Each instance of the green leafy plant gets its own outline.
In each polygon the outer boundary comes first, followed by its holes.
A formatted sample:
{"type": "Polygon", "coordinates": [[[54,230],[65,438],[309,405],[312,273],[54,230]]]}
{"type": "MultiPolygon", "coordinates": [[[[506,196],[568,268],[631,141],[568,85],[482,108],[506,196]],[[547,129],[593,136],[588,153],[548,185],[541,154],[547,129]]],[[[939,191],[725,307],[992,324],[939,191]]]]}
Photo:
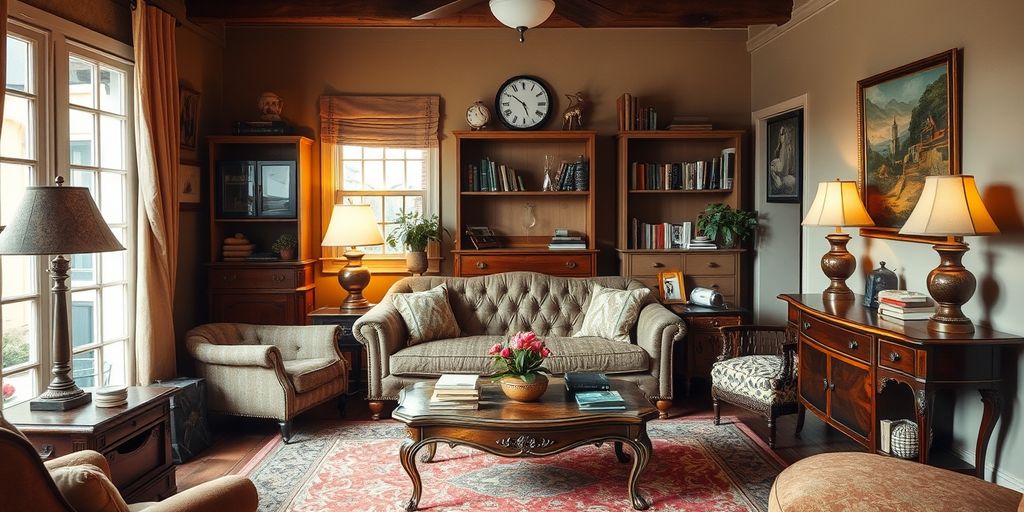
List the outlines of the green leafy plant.
{"type": "Polygon", "coordinates": [[[541,364],[551,353],[542,340],[532,331],[517,333],[501,343],[497,343],[489,350],[488,355],[492,357],[496,373],[491,377],[498,379],[505,377],[517,377],[527,383],[532,383],[538,374],[551,372],[541,364]]]}
{"type": "Polygon", "coordinates": [[[297,240],[293,235],[289,234],[282,234],[272,245],[272,249],[277,252],[289,249],[293,249],[297,247],[297,240]]]}
{"type": "Polygon", "coordinates": [[[396,228],[387,235],[387,243],[394,247],[404,247],[411,252],[424,252],[426,247],[430,240],[440,241],[442,232],[447,232],[439,226],[438,216],[424,217],[420,212],[414,211],[408,212],[402,209],[396,219],[396,228]]]}
{"type": "Polygon", "coordinates": [[[758,215],[756,211],[750,212],[732,208],[728,205],[720,203],[712,203],[707,205],[697,218],[697,230],[724,247],[735,247],[738,243],[751,237],[755,232],[758,226],[758,215]]]}

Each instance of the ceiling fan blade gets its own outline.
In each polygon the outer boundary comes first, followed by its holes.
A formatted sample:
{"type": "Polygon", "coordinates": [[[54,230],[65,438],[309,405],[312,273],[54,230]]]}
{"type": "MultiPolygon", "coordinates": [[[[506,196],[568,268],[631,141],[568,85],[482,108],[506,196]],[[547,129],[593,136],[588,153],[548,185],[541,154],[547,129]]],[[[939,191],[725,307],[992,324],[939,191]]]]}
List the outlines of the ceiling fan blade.
{"type": "Polygon", "coordinates": [[[431,20],[449,17],[484,1],[485,0],[455,0],[435,9],[420,15],[412,18],[414,20],[431,20]]]}
{"type": "Polygon", "coordinates": [[[568,20],[582,27],[587,28],[598,26],[602,26],[608,22],[616,19],[621,15],[597,3],[586,0],[556,0],[555,11],[559,16],[568,20]]]}

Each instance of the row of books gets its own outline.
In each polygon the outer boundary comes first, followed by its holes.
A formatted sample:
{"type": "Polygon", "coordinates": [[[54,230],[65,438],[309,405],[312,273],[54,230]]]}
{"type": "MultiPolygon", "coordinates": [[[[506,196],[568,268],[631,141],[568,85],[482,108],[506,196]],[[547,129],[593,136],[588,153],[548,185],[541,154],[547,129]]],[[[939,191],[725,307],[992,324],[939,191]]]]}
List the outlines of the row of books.
{"type": "Polygon", "coordinates": [[[631,166],[630,181],[630,190],[732,190],[735,173],[735,148],[727,148],[722,151],[721,157],[716,157],[709,161],[665,163],[653,163],[633,162],[631,166]]]}
{"type": "Polygon", "coordinates": [[[564,229],[556,229],[549,243],[548,248],[554,250],[572,250],[587,249],[586,237],[577,233],[564,229]]]}
{"type": "Polygon", "coordinates": [[[901,320],[927,320],[934,314],[934,302],[925,293],[903,290],[883,290],[878,293],[879,305],[879,314],[890,319],[901,320]]]}
{"type": "Polygon", "coordinates": [[[553,179],[551,184],[545,184],[545,188],[556,191],[584,191],[588,190],[589,184],[589,164],[582,156],[574,162],[567,162],[563,161],[553,179]]]}
{"type": "Polygon", "coordinates": [[[525,184],[521,175],[513,169],[503,164],[497,164],[488,158],[481,160],[480,167],[470,164],[467,179],[467,190],[479,192],[480,191],[526,191],[525,184]]]}
{"type": "Polygon", "coordinates": [[[434,391],[429,401],[430,409],[459,410],[477,410],[479,406],[479,379],[477,375],[443,374],[434,385],[434,391]]]}
{"type": "Polygon", "coordinates": [[[718,249],[716,245],[703,237],[693,237],[692,222],[684,222],[680,224],[668,223],[661,223],[651,224],[642,222],[633,217],[630,228],[630,248],[646,250],[673,249],[708,250],[718,249]]]}
{"type": "Polygon", "coordinates": [[[618,130],[623,131],[646,130],[657,130],[657,113],[654,107],[641,107],[638,98],[633,96],[629,93],[623,93],[616,101],[618,116],[618,130]]]}

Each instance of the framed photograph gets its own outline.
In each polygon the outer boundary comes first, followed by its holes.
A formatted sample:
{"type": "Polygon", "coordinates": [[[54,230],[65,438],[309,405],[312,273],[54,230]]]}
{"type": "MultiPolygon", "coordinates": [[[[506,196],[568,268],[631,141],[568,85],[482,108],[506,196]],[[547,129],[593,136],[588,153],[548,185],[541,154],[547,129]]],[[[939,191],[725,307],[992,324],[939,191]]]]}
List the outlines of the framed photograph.
{"type": "Polygon", "coordinates": [[[801,108],[770,118],[766,121],[766,142],[767,152],[766,187],[768,203],[801,203],[803,172],[802,149],[803,133],[803,109],[801,108]]]}
{"type": "Polygon", "coordinates": [[[499,248],[500,244],[497,238],[489,227],[485,226],[466,226],[466,233],[475,249],[482,249],[499,248]]]}
{"type": "Polygon", "coordinates": [[[180,209],[198,209],[201,198],[201,168],[199,164],[194,162],[179,162],[179,180],[178,201],[180,209]]]}
{"type": "Polygon", "coordinates": [[[182,84],[179,89],[180,103],[180,146],[185,149],[190,150],[195,150],[197,146],[199,113],[200,103],[200,93],[182,84]]]}
{"type": "Polygon", "coordinates": [[[860,229],[863,236],[922,242],[935,242],[935,237],[909,236],[898,233],[917,203],[927,176],[960,174],[960,120],[961,108],[960,71],[961,61],[959,48],[947,51],[859,81],[857,91],[859,170],[858,181],[864,203],[876,226],[860,229]]]}
{"type": "Polygon", "coordinates": [[[658,283],[661,302],[664,304],[681,304],[686,302],[686,292],[684,287],[683,274],[679,271],[667,271],[658,274],[658,283]]]}

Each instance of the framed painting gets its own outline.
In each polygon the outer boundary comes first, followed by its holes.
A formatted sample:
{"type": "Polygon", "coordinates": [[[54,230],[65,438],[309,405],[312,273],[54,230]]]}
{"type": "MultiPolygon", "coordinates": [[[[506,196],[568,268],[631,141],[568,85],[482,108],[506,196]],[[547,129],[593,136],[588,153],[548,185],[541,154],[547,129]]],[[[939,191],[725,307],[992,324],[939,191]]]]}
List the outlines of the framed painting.
{"type": "Polygon", "coordinates": [[[178,199],[179,209],[184,210],[199,209],[199,205],[201,198],[201,168],[199,164],[194,162],[186,162],[184,161],[179,163],[179,184],[178,199]]]}
{"type": "Polygon", "coordinates": [[[179,89],[180,109],[180,146],[185,149],[190,150],[195,150],[197,146],[199,113],[200,103],[200,93],[182,84],[179,89]]]}
{"type": "Polygon", "coordinates": [[[917,203],[927,176],[960,174],[961,115],[960,66],[960,49],[952,49],[944,52],[859,81],[857,91],[859,168],[858,183],[866,208],[875,223],[874,227],[860,229],[862,236],[931,243],[939,239],[932,237],[900,235],[898,231],[904,224],[917,203]]]}
{"type": "Polygon", "coordinates": [[[659,295],[662,303],[667,304],[682,304],[686,302],[686,293],[685,291],[682,272],[678,271],[667,271],[658,274],[659,295]]]}
{"type": "Polygon", "coordinates": [[[767,119],[766,124],[767,170],[765,168],[767,203],[800,203],[802,194],[803,168],[802,154],[803,130],[803,109],[801,108],[767,119]]]}

